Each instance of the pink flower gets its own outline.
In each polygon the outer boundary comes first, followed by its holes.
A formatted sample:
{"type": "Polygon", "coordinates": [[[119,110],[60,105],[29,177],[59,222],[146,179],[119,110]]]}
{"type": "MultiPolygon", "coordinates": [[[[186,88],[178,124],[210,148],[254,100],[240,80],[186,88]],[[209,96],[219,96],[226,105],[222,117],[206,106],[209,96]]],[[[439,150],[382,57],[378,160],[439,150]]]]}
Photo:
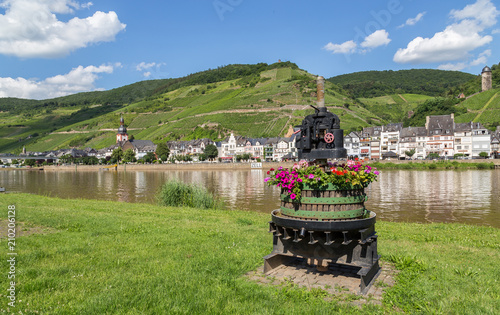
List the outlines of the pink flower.
{"type": "Polygon", "coordinates": [[[296,194],[292,193],[291,195],[290,193],[290,197],[292,200],[296,198],[296,194]]]}
{"type": "Polygon", "coordinates": [[[270,179],[270,177],[267,177],[263,180],[266,182],[268,182],[270,179]]]}
{"type": "Polygon", "coordinates": [[[314,177],[314,175],[313,174],[309,174],[308,177],[309,179],[313,179],[314,177]]]}

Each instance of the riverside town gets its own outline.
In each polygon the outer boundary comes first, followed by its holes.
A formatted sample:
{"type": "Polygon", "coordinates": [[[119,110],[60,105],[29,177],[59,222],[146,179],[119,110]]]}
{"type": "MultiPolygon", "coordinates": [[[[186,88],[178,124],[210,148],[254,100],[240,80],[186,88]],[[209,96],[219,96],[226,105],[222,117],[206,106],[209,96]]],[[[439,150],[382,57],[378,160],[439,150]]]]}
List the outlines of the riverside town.
{"type": "MultiPolygon", "coordinates": [[[[485,128],[479,123],[472,122],[466,123],[455,123],[453,114],[448,115],[427,116],[425,127],[409,127],[403,128],[403,123],[396,123],[379,126],[363,128],[362,132],[352,132],[344,136],[344,145],[350,158],[366,158],[370,160],[395,160],[436,158],[447,159],[500,158],[500,126],[493,132],[485,128]]],[[[250,138],[232,135],[225,140],[215,142],[208,138],[186,141],[170,141],[166,143],[170,151],[170,159],[165,162],[181,163],[187,161],[198,162],[203,154],[207,145],[215,145],[217,149],[217,157],[219,161],[230,161],[235,162],[243,159],[261,161],[298,161],[296,144],[297,128],[291,128],[285,137],[263,138],[250,138]]],[[[98,150],[90,148],[82,149],[61,149],[56,151],[36,152],[24,152],[19,155],[0,155],[3,164],[9,164],[29,158],[34,159],[41,164],[46,161],[58,164],[62,161],[87,157],[93,157],[103,163],[110,160],[114,151],[119,148],[125,151],[130,148],[133,152],[135,160],[144,161],[148,153],[155,154],[157,147],[151,140],[129,140],[122,120],[117,135],[117,143],[110,147],[98,150]]],[[[159,156],[155,155],[147,161],[162,160],[159,156]]]]}
{"type": "Polygon", "coordinates": [[[417,314],[500,315],[500,0],[427,1],[265,1],[261,0],[153,1],[5,0],[0,4],[0,266],[0,314],[99,314],[192,315],[331,314],[382,315],[417,314]]]}

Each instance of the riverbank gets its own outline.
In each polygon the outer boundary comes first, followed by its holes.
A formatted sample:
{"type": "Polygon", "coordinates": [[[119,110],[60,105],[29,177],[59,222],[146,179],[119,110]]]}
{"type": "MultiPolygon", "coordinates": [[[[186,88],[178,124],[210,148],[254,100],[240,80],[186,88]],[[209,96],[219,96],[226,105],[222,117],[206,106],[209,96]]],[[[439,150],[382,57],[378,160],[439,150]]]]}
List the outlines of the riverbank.
{"type": "MultiPolygon", "coordinates": [[[[16,242],[16,308],[8,307],[6,293],[2,297],[1,309],[13,313],[102,314],[106,313],[135,314],[187,313],[192,314],[269,314],[282,313],[299,314],[310,313],[383,314],[401,311],[409,313],[469,313],[496,314],[500,312],[500,288],[498,264],[500,257],[500,229],[456,224],[419,224],[378,222],[379,250],[383,262],[393,262],[398,270],[395,286],[386,288],[381,305],[366,304],[360,307],[353,302],[360,298],[352,295],[326,296],[324,290],[308,291],[289,284],[277,285],[260,285],[243,275],[262,266],[264,257],[272,251],[272,237],[268,232],[269,214],[240,211],[223,211],[160,207],[155,205],[86,200],[70,200],[23,194],[7,194],[2,197],[1,223],[6,225],[7,205],[16,205],[15,221],[39,232],[17,237],[16,242]]],[[[0,276],[0,288],[9,288],[8,278],[0,276]]],[[[0,248],[1,257],[8,257],[6,245],[0,248]]]]}
{"type": "MultiPolygon", "coordinates": [[[[260,163],[201,163],[161,164],[119,164],[116,168],[108,165],[66,165],[56,166],[52,165],[30,168],[0,168],[0,170],[10,170],[14,169],[25,170],[66,171],[95,171],[102,170],[133,171],[157,171],[180,170],[240,170],[261,169],[266,170],[281,166],[285,168],[291,168],[295,162],[264,162],[260,163]]],[[[393,160],[369,161],[364,162],[382,169],[478,169],[491,169],[500,168],[500,159],[477,159],[475,160],[393,160]]]]}

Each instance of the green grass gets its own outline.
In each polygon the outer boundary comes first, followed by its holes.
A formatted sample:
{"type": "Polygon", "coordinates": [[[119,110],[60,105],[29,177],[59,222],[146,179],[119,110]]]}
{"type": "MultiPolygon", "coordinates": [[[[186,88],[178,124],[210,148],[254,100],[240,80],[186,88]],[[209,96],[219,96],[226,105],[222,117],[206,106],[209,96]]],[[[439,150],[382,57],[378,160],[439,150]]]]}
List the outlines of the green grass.
{"type": "Polygon", "coordinates": [[[430,96],[418,94],[401,94],[405,100],[409,103],[423,103],[427,100],[433,98],[430,96]]]}
{"type": "MultiPolygon", "coordinates": [[[[16,241],[16,289],[18,301],[16,308],[7,310],[7,299],[3,295],[0,307],[3,311],[28,314],[207,314],[384,314],[402,311],[411,314],[498,314],[500,310],[500,270],[497,265],[500,258],[499,230],[494,228],[452,224],[419,224],[377,222],[379,249],[383,261],[392,261],[400,271],[395,286],[386,290],[382,305],[353,306],[344,298],[323,299],[324,294],[299,288],[260,285],[245,278],[244,274],[262,265],[263,259],[272,250],[272,236],[267,232],[270,215],[251,212],[164,207],[154,205],[82,200],[66,200],[26,194],[8,194],[2,197],[2,219],[5,223],[8,205],[16,205],[16,222],[51,228],[56,232],[18,237],[16,241]]],[[[8,278],[0,276],[0,287],[7,288],[8,278]]],[[[6,243],[2,242],[0,256],[7,257],[6,243]]],[[[8,265],[2,264],[1,271],[6,276],[8,265]]]]}

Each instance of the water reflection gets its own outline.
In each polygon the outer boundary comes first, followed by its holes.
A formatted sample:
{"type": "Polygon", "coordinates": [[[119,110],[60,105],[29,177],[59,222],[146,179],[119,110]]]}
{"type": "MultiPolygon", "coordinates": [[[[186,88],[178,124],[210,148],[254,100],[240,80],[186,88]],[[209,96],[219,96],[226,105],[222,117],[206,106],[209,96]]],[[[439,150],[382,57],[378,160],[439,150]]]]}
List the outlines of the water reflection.
{"type": "MultiPolygon", "coordinates": [[[[155,203],[154,195],[163,182],[174,178],[185,182],[203,185],[210,191],[222,197],[229,208],[263,212],[268,213],[279,206],[279,189],[265,186],[263,181],[266,174],[263,170],[197,171],[184,171],[180,170],[166,171],[48,171],[42,172],[14,170],[0,171],[0,185],[10,191],[26,192],[66,198],[79,198],[155,203]]],[[[428,171],[401,171],[382,171],[378,182],[373,183],[367,190],[368,197],[367,208],[377,213],[380,219],[392,221],[425,222],[460,222],[495,226],[500,228],[500,197],[497,192],[500,187],[500,170],[428,171]]]]}

